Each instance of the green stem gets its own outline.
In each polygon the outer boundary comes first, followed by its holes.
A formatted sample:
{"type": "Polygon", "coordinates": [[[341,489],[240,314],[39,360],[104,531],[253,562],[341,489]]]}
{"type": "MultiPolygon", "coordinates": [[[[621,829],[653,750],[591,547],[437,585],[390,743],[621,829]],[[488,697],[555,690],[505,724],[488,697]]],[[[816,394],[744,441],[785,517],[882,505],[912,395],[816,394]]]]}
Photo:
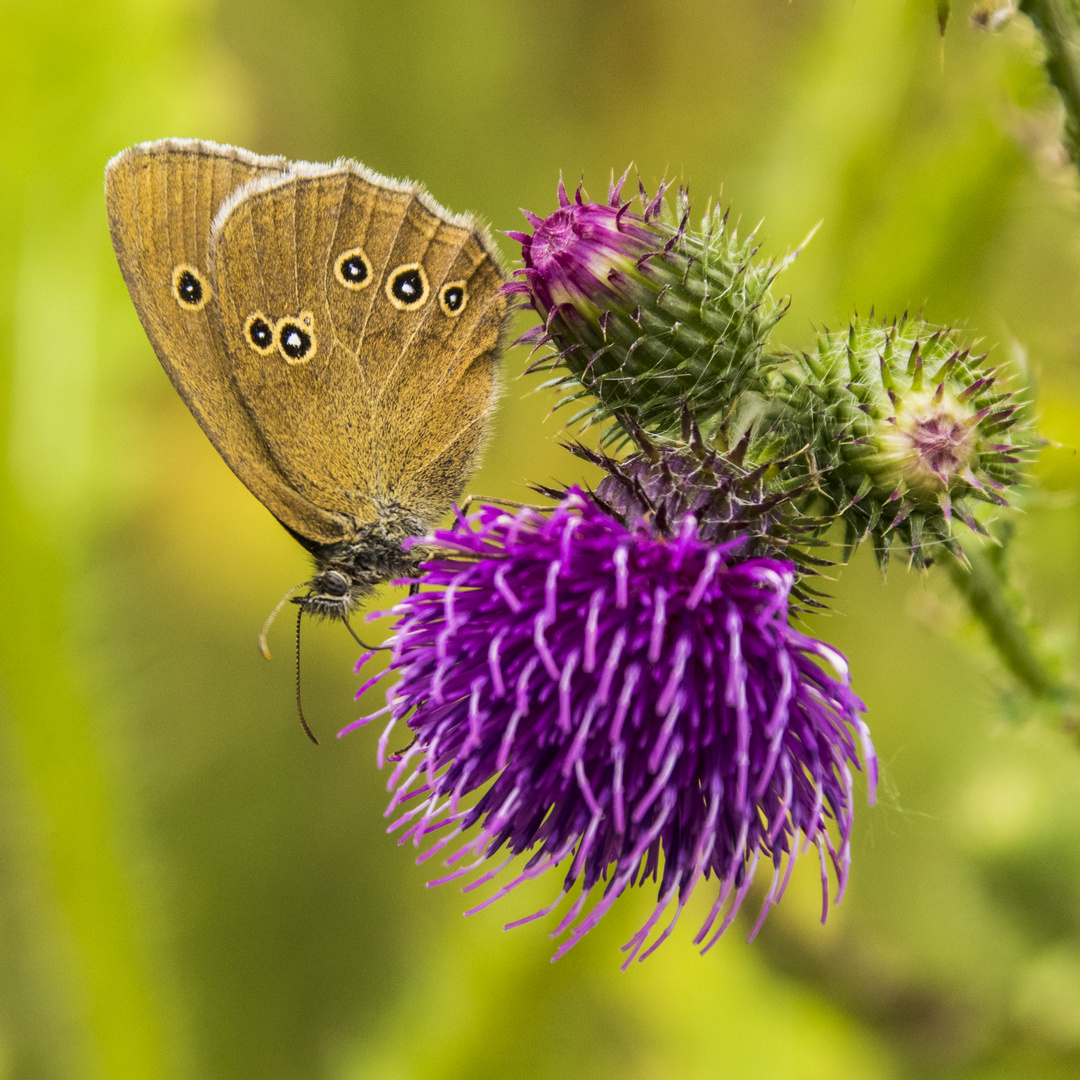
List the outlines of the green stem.
{"type": "Polygon", "coordinates": [[[1066,116],[1063,140],[1075,165],[1080,163],[1080,11],[1076,0],[1019,0],[1018,9],[1030,18],[1042,38],[1046,51],[1045,66],[1050,80],[1059,92],[1065,108],[1066,116]]]}
{"type": "Polygon", "coordinates": [[[949,19],[951,8],[951,4],[950,0],[937,0],[937,16],[939,32],[943,38],[944,37],[949,19]]]}
{"type": "Polygon", "coordinates": [[[1077,705],[1077,691],[1054,672],[1052,664],[1043,654],[1034,628],[1024,614],[1018,594],[1008,586],[1000,557],[969,544],[965,550],[967,565],[948,551],[938,556],[938,561],[946,566],[954,585],[966,601],[973,615],[986,631],[991,644],[1013,676],[1034,698],[1070,711],[1077,705]]]}

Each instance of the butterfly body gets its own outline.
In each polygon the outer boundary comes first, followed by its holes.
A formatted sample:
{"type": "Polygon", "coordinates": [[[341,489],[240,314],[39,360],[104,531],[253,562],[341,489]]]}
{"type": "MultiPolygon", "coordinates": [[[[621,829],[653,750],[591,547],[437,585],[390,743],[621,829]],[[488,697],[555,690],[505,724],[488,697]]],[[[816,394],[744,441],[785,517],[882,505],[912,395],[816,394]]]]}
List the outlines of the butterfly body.
{"type": "Polygon", "coordinates": [[[503,273],[487,234],[470,219],[446,213],[417,185],[389,180],[350,160],[323,166],[262,157],[235,148],[188,140],[166,140],[133,147],[116,156],[106,168],[106,195],[114,249],[143,326],[173,384],[226,463],[314,558],[316,572],[300,605],[312,613],[345,617],[379,582],[415,575],[424,550],[402,542],[428,533],[457,498],[474,466],[494,399],[508,316],[503,273]]]}

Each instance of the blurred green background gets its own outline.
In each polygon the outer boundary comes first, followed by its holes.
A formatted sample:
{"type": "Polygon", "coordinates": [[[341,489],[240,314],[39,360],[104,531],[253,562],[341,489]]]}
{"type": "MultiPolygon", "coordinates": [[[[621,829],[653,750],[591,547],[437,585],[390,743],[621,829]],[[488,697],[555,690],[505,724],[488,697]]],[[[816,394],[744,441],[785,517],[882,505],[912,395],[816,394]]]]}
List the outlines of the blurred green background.
{"type": "MultiPolygon", "coordinates": [[[[313,161],[353,155],[381,172],[423,179],[440,202],[515,229],[520,206],[550,212],[560,171],[602,196],[610,173],[634,161],[650,187],[666,173],[704,200],[721,192],[776,256],[824,224],[779,287],[795,298],[776,338],[793,346],[858,311],[915,309],[981,333],[1004,361],[1030,362],[1047,437],[1011,558],[1050,648],[1072,665],[1080,622],[1080,366],[1080,199],[1056,144],[1057,115],[1026,23],[992,36],[969,29],[961,3],[942,45],[930,0],[539,0],[535,2],[392,0],[0,0],[0,816],[0,1078],[106,1080],[426,1080],[432,1078],[995,1080],[1080,1076],[1080,747],[1055,718],[1030,720],[943,577],[892,570],[884,582],[864,551],[835,587],[837,612],[814,628],[848,653],[884,768],[879,806],[860,806],[850,892],[822,929],[815,862],[808,858],[753,946],[744,917],[705,959],[689,943],[708,885],[664,950],[621,975],[618,948],[652,907],[648,894],[625,898],[585,943],[553,967],[550,920],[504,934],[499,927],[554,891],[554,880],[467,921],[456,888],[424,889],[429,872],[384,834],[385,776],[374,768],[374,729],[311,747],[296,722],[289,622],[276,627],[272,664],[258,657],[254,638],[271,606],[307,572],[302,551],[227,471],[166,381],[141,330],[109,248],[102,191],[104,161],[133,141],[192,135],[313,161]]],[[[578,480],[581,466],[556,446],[561,425],[515,349],[491,447],[471,491],[526,498],[526,481],[578,480]]],[[[305,711],[323,737],[378,703],[353,704],[355,647],[339,626],[311,625],[305,638],[305,711]]]]}

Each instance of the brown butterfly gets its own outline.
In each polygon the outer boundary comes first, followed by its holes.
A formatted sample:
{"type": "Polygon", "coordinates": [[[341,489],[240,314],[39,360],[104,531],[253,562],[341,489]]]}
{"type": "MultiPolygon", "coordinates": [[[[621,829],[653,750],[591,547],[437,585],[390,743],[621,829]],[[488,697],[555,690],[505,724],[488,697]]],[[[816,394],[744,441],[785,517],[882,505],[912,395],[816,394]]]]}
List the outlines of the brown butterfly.
{"type": "Polygon", "coordinates": [[[402,549],[403,540],[428,534],[457,497],[473,469],[496,393],[498,361],[507,337],[508,303],[501,290],[506,278],[488,234],[470,218],[447,213],[417,185],[388,179],[351,160],[326,164],[294,163],[204,141],[170,139],[133,146],[114,157],[106,167],[106,198],[113,245],[134,305],[161,364],[199,424],[234,473],[314,557],[316,572],[299,604],[301,611],[343,618],[380,582],[417,574],[422,551],[402,549]]]}

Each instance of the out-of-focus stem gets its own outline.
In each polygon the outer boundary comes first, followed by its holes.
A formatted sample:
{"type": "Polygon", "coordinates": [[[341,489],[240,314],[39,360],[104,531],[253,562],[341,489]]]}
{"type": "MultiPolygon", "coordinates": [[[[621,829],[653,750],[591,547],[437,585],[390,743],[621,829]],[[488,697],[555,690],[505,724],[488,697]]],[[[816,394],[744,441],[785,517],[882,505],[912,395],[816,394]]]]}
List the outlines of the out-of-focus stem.
{"type": "Polygon", "coordinates": [[[951,8],[951,4],[950,0],[937,0],[937,16],[939,31],[942,37],[944,37],[949,19],[951,8]]]}
{"type": "Polygon", "coordinates": [[[1080,165],[1080,4],[1075,0],[1019,0],[1018,8],[1031,19],[1043,40],[1046,51],[1045,65],[1050,80],[1060,93],[1066,112],[1064,142],[1075,165],[1080,165]]]}
{"type": "Polygon", "coordinates": [[[1038,642],[1036,631],[1022,611],[1020,597],[1008,585],[998,561],[984,550],[971,544],[965,547],[967,565],[950,553],[942,551],[937,560],[947,568],[954,585],[965,599],[973,615],[986,631],[991,644],[1013,676],[1034,697],[1066,711],[1066,721],[1071,723],[1078,701],[1077,691],[1057,675],[1038,642]]]}

